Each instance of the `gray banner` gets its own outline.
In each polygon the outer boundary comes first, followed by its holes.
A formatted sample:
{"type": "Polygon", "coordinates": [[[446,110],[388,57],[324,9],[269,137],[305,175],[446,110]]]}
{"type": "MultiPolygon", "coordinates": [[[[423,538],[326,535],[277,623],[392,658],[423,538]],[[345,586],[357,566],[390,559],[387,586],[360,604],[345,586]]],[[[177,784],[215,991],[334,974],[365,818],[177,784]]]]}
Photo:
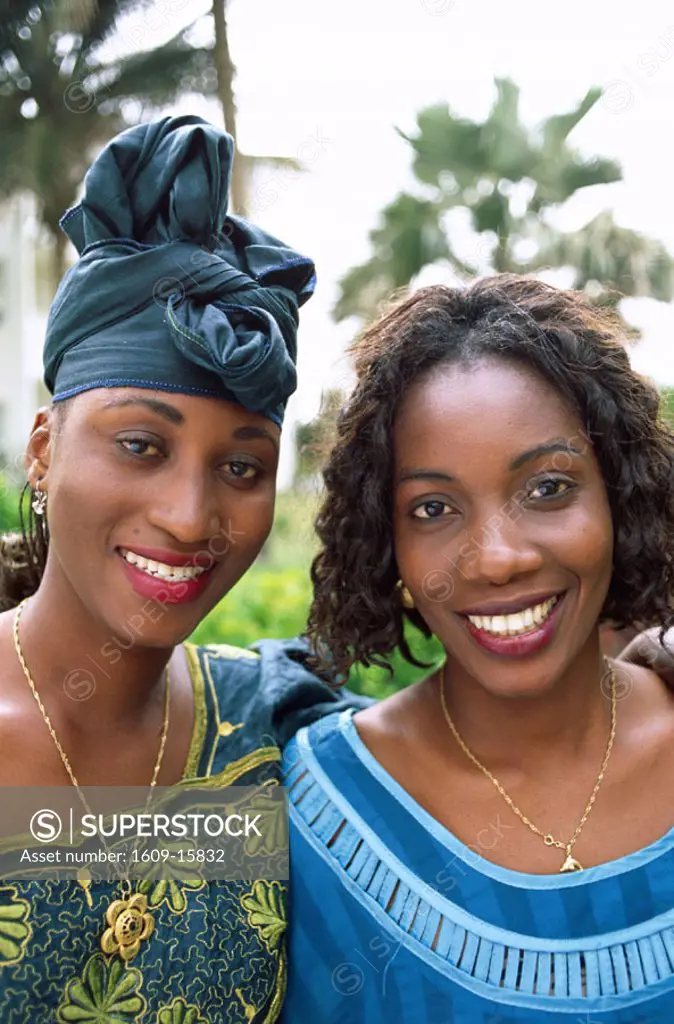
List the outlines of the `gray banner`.
{"type": "Polygon", "coordinates": [[[255,787],[211,787],[202,785],[183,783],[174,787],[155,787],[149,800],[146,787],[81,787],[81,798],[73,787],[1,787],[0,792],[0,879],[107,880],[135,879],[164,880],[213,880],[288,879],[287,799],[285,789],[271,783],[255,787]]]}

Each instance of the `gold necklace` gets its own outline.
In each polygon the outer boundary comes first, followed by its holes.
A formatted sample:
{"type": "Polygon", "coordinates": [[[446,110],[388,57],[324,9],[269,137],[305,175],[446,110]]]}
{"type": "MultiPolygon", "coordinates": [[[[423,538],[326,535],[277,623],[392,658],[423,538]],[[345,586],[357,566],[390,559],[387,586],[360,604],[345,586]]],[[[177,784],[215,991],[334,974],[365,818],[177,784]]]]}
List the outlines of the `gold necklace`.
{"type": "MultiPolygon", "coordinates": [[[[122,959],[127,962],[135,957],[143,941],[150,937],[154,929],[154,917],[148,911],[146,897],[140,893],[132,895],[132,887],[128,872],[123,873],[119,870],[116,860],[112,860],[121,882],[122,898],[112,902],[105,913],[107,926],[101,938],[101,948],[105,954],[119,953],[122,959]]],[[[16,653],[23,672],[66,771],[87,813],[93,814],[90,808],[40,697],[25,660],[19,634],[21,616],[28,599],[24,599],[16,609],[13,626],[13,636],[16,653]]],[[[170,713],[170,672],[167,665],[166,674],[164,716],[159,749],[153,772],[145,808],[147,812],[162,764],[169,727],[170,713]]],[[[78,881],[84,890],[89,907],[94,907],[90,890],[92,881],[90,873],[85,867],[78,872],[78,881]]],[[[101,837],[104,847],[110,852],[105,839],[101,837]]]]}
{"type": "Polygon", "coordinates": [[[512,810],[531,831],[542,838],[546,846],[555,847],[565,852],[565,859],[560,869],[560,873],[582,870],[582,866],[572,855],[572,849],[580,835],[594,804],[597,794],[602,783],[615,740],[617,711],[616,680],[613,668],[606,662],[611,680],[611,722],[609,738],[599,773],[592,793],[574,833],[569,841],[565,842],[555,839],[551,833],[543,833],[516,805],[499,781],[478,759],[469,748],[457,730],[447,708],[445,694],[445,664],[440,675],[440,696],[444,717],[454,737],[462,750],[471,761],[491,782],[512,810]]]}

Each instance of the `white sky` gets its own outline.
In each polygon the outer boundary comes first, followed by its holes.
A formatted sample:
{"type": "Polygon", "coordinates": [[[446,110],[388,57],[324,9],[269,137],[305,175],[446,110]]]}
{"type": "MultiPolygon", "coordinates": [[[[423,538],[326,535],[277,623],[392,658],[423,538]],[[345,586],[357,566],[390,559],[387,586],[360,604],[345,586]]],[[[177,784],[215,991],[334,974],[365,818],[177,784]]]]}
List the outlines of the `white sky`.
{"type": "MultiPolygon", "coordinates": [[[[231,51],[237,70],[240,145],[245,152],[296,155],[308,165],[307,173],[262,171],[256,185],[250,218],[315,260],[320,281],[316,295],[304,309],[300,337],[300,387],[289,408],[289,421],[314,416],[324,387],[349,381],[343,348],[353,335],[354,324],[334,325],[329,316],[341,274],[369,255],[368,236],[380,209],[412,181],[409,147],[395,134],[394,125],[412,131],[416,112],[425,105],[447,101],[457,113],[481,119],[494,99],[493,77],[509,75],[521,88],[521,114],[531,123],[574,106],[592,84],[605,87],[603,98],[570,137],[580,150],[615,158],[623,165],[624,183],[587,190],[570,205],[559,226],[571,230],[605,207],[612,207],[620,224],[660,237],[674,253],[674,221],[671,197],[673,167],[671,114],[674,96],[674,8],[664,0],[570,0],[554,6],[540,0],[341,0],[337,5],[314,0],[231,0],[228,13],[231,51]]],[[[631,300],[623,306],[625,314],[645,332],[632,354],[633,365],[662,384],[674,384],[674,308],[648,300],[631,300]]],[[[209,6],[208,0],[158,0],[154,11],[130,20],[122,32],[127,49],[130,40],[145,47],[164,39],[209,6]]],[[[221,124],[218,107],[192,96],[171,112],[193,111],[221,124]]]]}

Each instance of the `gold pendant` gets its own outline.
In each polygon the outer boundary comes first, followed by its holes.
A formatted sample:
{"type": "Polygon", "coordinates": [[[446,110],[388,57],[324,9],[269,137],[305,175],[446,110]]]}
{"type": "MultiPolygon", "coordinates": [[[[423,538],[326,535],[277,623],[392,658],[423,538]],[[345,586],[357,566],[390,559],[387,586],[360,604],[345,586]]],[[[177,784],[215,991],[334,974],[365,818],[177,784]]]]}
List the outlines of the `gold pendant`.
{"type": "Polygon", "coordinates": [[[132,960],[139,952],[142,942],[151,936],[154,929],[154,917],[147,910],[147,899],[143,894],[137,893],[129,898],[116,900],[110,904],[106,913],[106,919],[108,926],[101,939],[101,949],[107,955],[118,953],[125,962],[132,960]]]}
{"type": "Polygon", "coordinates": [[[566,858],[560,869],[560,873],[565,873],[583,870],[582,865],[572,856],[570,852],[567,852],[566,858]]]}

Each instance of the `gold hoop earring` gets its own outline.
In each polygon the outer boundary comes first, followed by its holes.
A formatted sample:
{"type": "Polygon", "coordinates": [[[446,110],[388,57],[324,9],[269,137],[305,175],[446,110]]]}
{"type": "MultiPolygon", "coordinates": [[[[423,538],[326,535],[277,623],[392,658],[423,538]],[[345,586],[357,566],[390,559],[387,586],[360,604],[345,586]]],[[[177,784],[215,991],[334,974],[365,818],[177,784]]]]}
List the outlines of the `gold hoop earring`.
{"type": "Polygon", "coordinates": [[[404,608],[409,609],[413,609],[415,606],[414,598],[406,586],[400,581],[398,585],[398,588],[400,592],[401,600],[404,608]]]}
{"type": "Polygon", "coordinates": [[[42,517],[45,514],[47,502],[47,496],[46,492],[40,489],[40,481],[38,481],[35,487],[34,494],[31,504],[36,516],[42,517]]]}

